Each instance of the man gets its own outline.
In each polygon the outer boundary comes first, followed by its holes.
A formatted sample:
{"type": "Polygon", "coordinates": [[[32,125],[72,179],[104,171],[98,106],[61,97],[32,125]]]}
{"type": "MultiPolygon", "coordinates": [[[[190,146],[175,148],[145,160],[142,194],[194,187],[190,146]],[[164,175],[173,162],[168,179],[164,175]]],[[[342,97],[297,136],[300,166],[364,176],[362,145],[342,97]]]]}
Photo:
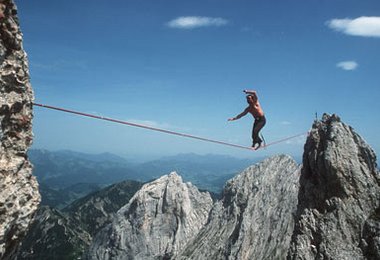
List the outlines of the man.
{"type": "Polygon", "coordinates": [[[262,140],[259,136],[259,133],[266,123],[266,118],[265,118],[263,110],[260,105],[258,101],[258,97],[257,96],[256,91],[250,90],[244,90],[244,94],[245,92],[247,94],[246,98],[249,105],[248,106],[244,111],[235,117],[227,119],[229,120],[227,121],[233,121],[239,119],[249,113],[252,114],[252,115],[255,119],[252,131],[252,136],[253,142],[252,147],[256,150],[261,147],[262,140]],[[259,146],[255,147],[257,143],[258,145],[259,146]]]}

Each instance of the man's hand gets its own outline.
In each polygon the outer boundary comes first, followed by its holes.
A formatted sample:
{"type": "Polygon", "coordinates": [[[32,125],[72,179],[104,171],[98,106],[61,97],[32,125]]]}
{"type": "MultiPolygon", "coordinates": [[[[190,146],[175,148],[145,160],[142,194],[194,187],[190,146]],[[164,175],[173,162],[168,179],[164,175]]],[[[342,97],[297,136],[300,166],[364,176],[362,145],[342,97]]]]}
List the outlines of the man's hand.
{"type": "Polygon", "coordinates": [[[229,118],[228,121],[232,121],[236,120],[236,118],[229,118]]]}

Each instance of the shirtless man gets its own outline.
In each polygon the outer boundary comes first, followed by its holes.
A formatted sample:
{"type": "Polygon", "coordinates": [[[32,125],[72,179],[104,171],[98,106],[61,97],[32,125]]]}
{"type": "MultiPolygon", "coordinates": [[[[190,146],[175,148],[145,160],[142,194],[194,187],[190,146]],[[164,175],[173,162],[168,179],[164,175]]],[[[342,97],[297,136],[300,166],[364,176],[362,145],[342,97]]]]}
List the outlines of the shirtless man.
{"type": "Polygon", "coordinates": [[[261,107],[257,96],[256,91],[250,90],[244,90],[244,94],[245,92],[247,94],[246,99],[247,97],[248,106],[244,111],[235,117],[227,119],[229,120],[227,121],[233,121],[239,119],[249,113],[255,118],[254,125],[253,123],[252,136],[253,142],[252,147],[256,150],[261,147],[262,140],[259,136],[259,133],[266,123],[266,119],[264,115],[263,109],[261,107]],[[255,145],[258,144],[257,148],[255,145]]]}

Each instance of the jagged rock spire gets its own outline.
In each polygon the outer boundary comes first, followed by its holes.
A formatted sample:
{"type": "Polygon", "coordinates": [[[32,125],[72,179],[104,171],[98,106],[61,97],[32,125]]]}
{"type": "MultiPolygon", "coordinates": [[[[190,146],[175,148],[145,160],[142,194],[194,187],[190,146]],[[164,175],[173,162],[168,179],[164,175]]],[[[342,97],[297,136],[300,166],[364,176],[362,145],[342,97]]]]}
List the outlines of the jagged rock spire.
{"type": "Polygon", "coordinates": [[[364,140],[349,126],[343,123],[338,116],[324,114],[322,121],[315,122],[305,145],[303,160],[303,167],[300,182],[299,201],[296,224],[288,259],[363,259],[368,258],[380,259],[380,230],[379,226],[380,182],[379,173],[376,168],[376,157],[374,152],[364,140]],[[372,231],[372,235],[365,234],[365,226],[372,231]],[[377,230],[375,225],[377,220],[377,230]]]}

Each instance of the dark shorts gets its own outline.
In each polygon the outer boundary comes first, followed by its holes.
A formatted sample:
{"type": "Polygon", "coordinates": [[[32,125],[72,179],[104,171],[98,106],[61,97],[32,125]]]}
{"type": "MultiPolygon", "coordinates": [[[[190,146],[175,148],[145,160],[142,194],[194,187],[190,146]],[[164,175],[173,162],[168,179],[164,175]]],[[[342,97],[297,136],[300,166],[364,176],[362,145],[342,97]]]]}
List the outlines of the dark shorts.
{"type": "Polygon", "coordinates": [[[266,122],[266,120],[265,116],[260,116],[262,117],[255,117],[255,119],[252,131],[252,136],[253,142],[255,142],[257,143],[262,141],[260,137],[259,138],[259,133],[261,129],[265,126],[266,122]]]}

